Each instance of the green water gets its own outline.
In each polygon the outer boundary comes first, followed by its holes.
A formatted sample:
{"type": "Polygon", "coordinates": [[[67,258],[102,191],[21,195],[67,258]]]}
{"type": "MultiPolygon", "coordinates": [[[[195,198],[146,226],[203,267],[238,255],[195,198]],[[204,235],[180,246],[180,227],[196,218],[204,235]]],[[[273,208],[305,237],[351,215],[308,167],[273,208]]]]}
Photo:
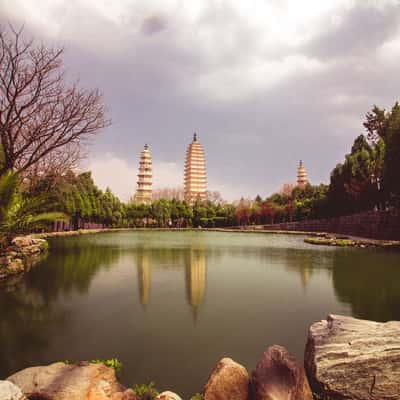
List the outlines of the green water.
{"type": "Polygon", "coordinates": [[[186,397],[200,390],[213,366],[222,356],[230,356],[251,370],[262,353],[269,345],[276,343],[283,345],[302,358],[308,326],[331,312],[384,321],[400,318],[400,253],[373,249],[349,249],[306,245],[301,236],[203,232],[122,232],[53,239],[49,255],[15,286],[0,288],[0,378],[31,365],[45,364],[58,360],[75,360],[118,357],[124,364],[120,380],[127,385],[154,380],[160,389],[171,389],[186,397]]]}

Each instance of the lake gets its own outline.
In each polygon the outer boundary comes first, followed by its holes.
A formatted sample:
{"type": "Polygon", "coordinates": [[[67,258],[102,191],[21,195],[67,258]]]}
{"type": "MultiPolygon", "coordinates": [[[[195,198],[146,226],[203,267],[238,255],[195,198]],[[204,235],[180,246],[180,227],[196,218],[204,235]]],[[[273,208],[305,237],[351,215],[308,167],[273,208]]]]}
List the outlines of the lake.
{"type": "Polygon", "coordinates": [[[50,239],[50,253],[13,288],[0,289],[0,379],[27,366],[46,364],[54,361],[117,357],[124,364],[119,379],[126,385],[154,381],[160,390],[171,389],[186,399],[201,389],[213,367],[220,358],[229,356],[251,370],[265,349],[274,343],[283,345],[302,359],[309,325],[334,313],[381,321],[400,320],[400,253],[381,249],[369,249],[322,247],[305,244],[303,236],[293,235],[208,232],[204,231],[148,232],[126,231],[50,239]]]}

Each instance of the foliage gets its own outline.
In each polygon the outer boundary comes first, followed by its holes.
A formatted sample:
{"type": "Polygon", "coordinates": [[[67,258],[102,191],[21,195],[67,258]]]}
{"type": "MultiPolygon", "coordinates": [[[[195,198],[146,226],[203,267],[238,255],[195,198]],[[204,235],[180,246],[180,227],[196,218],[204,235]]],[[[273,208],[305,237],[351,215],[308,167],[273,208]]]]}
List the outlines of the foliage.
{"type": "Polygon", "coordinates": [[[328,207],[333,215],[340,215],[371,209],[376,205],[378,193],[376,179],[381,173],[382,162],[384,151],[383,146],[383,142],[379,141],[374,145],[370,144],[364,135],[360,135],[355,140],[350,153],[346,155],[344,163],[336,166],[332,172],[328,195],[329,203],[328,207]]]}
{"type": "Polygon", "coordinates": [[[142,400],[153,400],[157,397],[159,393],[155,386],[154,382],[151,382],[147,384],[140,384],[142,385],[134,384],[133,389],[136,395],[142,400]]]}
{"type": "Polygon", "coordinates": [[[204,396],[200,393],[196,393],[196,394],[192,396],[190,400],[204,400],[204,396]]]}
{"type": "Polygon", "coordinates": [[[19,183],[19,178],[17,174],[8,171],[0,177],[0,235],[5,237],[7,243],[11,238],[18,234],[28,233],[38,229],[42,229],[55,220],[59,220],[67,218],[64,213],[51,211],[43,212],[43,209],[48,206],[48,201],[45,196],[37,197],[26,197],[18,191],[19,183]]]}
{"type": "Polygon", "coordinates": [[[113,369],[117,372],[120,372],[122,368],[122,362],[121,362],[116,358],[113,358],[109,359],[94,359],[89,362],[94,363],[99,363],[103,364],[108,367],[113,369]]]}

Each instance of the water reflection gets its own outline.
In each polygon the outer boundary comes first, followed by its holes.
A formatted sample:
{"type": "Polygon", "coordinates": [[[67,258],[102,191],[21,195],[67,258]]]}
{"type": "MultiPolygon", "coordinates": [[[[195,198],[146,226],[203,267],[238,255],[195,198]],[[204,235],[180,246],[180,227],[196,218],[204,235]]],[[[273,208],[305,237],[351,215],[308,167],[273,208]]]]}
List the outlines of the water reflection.
{"type": "Polygon", "coordinates": [[[168,376],[165,371],[174,370],[168,362],[178,365],[190,364],[195,352],[197,365],[193,365],[193,377],[175,378],[180,386],[183,380],[192,393],[198,390],[199,364],[206,375],[222,352],[248,362],[250,369],[262,350],[258,346],[279,342],[301,355],[304,347],[304,335],[309,324],[331,312],[342,312],[368,319],[383,320],[400,319],[400,254],[387,251],[314,247],[304,244],[301,237],[203,233],[134,233],[130,232],[59,239],[52,242],[49,257],[22,278],[13,290],[0,290],[0,378],[29,365],[45,363],[64,358],[101,357],[120,357],[126,366],[126,384],[132,384],[134,380],[147,381],[153,379],[171,384],[174,377],[168,376]],[[256,326],[251,341],[245,340],[248,327],[256,326]],[[160,354],[157,363],[148,355],[160,354]],[[198,348],[207,348],[206,352],[198,352],[198,348]]]}
{"type": "Polygon", "coordinates": [[[139,248],[136,253],[137,277],[140,303],[144,306],[148,304],[150,299],[152,271],[153,267],[157,268],[161,265],[165,268],[166,265],[173,266],[184,271],[185,276],[187,300],[192,309],[194,317],[197,318],[199,308],[204,301],[206,282],[206,253],[205,249],[200,247],[191,246],[186,249],[176,249],[160,252],[150,248],[139,248]]]}
{"type": "Polygon", "coordinates": [[[379,321],[400,320],[400,266],[399,253],[395,252],[379,250],[365,250],[350,253],[345,251],[335,252],[333,256],[333,285],[336,293],[340,301],[350,304],[354,316],[365,319],[370,319],[379,321]]]}
{"type": "Polygon", "coordinates": [[[299,275],[303,289],[306,290],[310,283],[313,276],[315,276],[317,272],[326,274],[330,278],[331,273],[333,266],[332,255],[332,251],[311,251],[308,249],[288,249],[284,251],[281,249],[279,257],[284,259],[286,269],[290,271],[295,272],[299,275]]]}
{"type": "Polygon", "coordinates": [[[151,253],[148,249],[140,249],[137,253],[137,270],[138,284],[140,299],[140,303],[145,306],[148,304],[150,295],[151,285],[151,265],[150,261],[151,253]]]}
{"type": "Polygon", "coordinates": [[[195,319],[197,319],[200,306],[203,302],[205,294],[206,280],[206,261],[205,250],[200,248],[192,248],[188,252],[186,259],[185,273],[186,279],[186,288],[188,301],[192,308],[195,319]]]}

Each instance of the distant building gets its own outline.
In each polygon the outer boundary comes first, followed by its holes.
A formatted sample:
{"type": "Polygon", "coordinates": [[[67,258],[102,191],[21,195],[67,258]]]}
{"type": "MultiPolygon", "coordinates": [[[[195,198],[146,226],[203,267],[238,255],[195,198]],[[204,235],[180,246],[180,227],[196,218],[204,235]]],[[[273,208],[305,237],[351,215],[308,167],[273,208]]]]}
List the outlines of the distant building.
{"type": "Polygon", "coordinates": [[[307,173],[303,164],[301,160],[300,160],[298,168],[297,179],[297,186],[301,188],[306,188],[304,187],[308,184],[308,180],[307,173]]]}
{"type": "Polygon", "coordinates": [[[134,200],[138,203],[150,204],[152,200],[152,158],[149,149],[148,145],[146,144],[141,154],[139,163],[138,174],[137,188],[134,200]]]}
{"type": "Polygon", "coordinates": [[[207,199],[207,185],[206,172],[205,157],[203,147],[197,139],[196,132],[193,137],[193,141],[189,145],[186,154],[184,180],[185,200],[189,203],[193,205],[197,200],[204,201],[207,199]]]}

